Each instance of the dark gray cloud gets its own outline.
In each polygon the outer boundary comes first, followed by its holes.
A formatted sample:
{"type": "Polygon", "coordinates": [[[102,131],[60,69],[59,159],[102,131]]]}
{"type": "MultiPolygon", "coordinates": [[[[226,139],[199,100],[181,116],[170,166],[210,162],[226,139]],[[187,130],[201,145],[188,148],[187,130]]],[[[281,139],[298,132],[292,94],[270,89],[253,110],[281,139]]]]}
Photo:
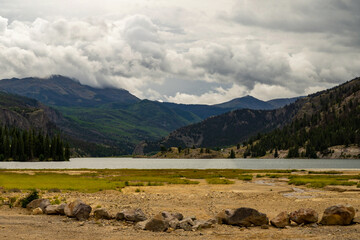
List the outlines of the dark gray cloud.
{"type": "Polygon", "coordinates": [[[82,83],[100,87],[115,87],[124,88],[140,97],[170,101],[190,103],[215,103],[248,94],[264,99],[295,96],[330,87],[360,75],[360,14],[360,2],[353,0],[320,0],[314,1],[306,0],[278,1],[258,0],[195,1],[185,0],[178,2],[159,0],[137,0],[127,1],[105,0],[101,2],[90,0],[85,8],[82,0],[46,1],[0,0],[0,78],[36,76],[44,77],[54,74],[61,74],[80,79],[82,83]]]}

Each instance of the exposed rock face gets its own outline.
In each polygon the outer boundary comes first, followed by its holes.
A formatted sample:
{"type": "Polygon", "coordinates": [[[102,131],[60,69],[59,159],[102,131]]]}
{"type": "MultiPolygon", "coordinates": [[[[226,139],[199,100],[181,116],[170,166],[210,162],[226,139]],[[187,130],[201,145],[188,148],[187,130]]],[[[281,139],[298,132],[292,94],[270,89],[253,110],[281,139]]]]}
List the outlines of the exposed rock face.
{"type": "Polygon", "coordinates": [[[320,222],[323,225],[347,225],[351,224],[354,218],[355,214],[355,210],[352,206],[348,205],[344,206],[345,205],[336,205],[334,206],[328,207],[324,212],[322,219],[320,222]]]}
{"type": "Polygon", "coordinates": [[[74,207],[73,213],[76,219],[80,221],[84,221],[88,219],[90,214],[92,210],[91,206],[88,205],[84,203],[80,203],[74,207]]]}
{"type": "Polygon", "coordinates": [[[108,213],[106,209],[102,208],[94,210],[94,217],[97,219],[107,219],[107,220],[111,219],[111,217],[109,213],[108,213]]]}
{"type": "Polygon", "coordinates": [[[60,214],[57,212],[57,208],[60,206],[58,205],[49,205],[45,208],[45,212],[44,213],[48,215],[53,215],[60,214]]]}
{"type": "Polygon", "coordinates": [[[43,212],[41,208],[39,207],[36,208],[32,210],[32,215],[39,215],[43,214],[43,212]]]}
{"type": "Polygon", "coordinates": [[[127,209],[120,212],[116,214],[116,220],[124,220],[134,222],[139,222],[147,220],[147,218],[143,212],[140,208],[136,208],[138,209],[127,209]]]}
{"type": "Polygon", "coordinates": [[[290,220],[293,221],[298,224],[305,224],[316,223],[318,220],[318,214],[315,210],[311,209],[300,209],[298,210],[290,213],[290,220]]]}
{"type": "Polygon", "coordinates": [[[32,201],[28,204],[27,204],[26,208],[30,210],[32,210],[39,207],[44,213],[46,208],[46,207],[50,205],[51,204],[49,200],[50,199],[36,199],[32,201]]]}
{"type": "Polygon", "coordinates": [[[253,226],[251,225],[258,226],[267,225],[269,221],[266,215],[266,214],[261,213],[254,209],[250,208],[240,208],[232,210],[228,209],[223,211],[218,214],[216,218],[217,218],[218,223],[222,223],[231,225],[235,225],[247,227],[253,226]]]}
{"type": "Polygon", "coordinates": [[[278,214],[275,218],[270,221],[272,225],[278,228],[284,228],[286,226],[290,225],[290,217],[288,213],[286,212],[280,212],[282,213],[278,214]]]}

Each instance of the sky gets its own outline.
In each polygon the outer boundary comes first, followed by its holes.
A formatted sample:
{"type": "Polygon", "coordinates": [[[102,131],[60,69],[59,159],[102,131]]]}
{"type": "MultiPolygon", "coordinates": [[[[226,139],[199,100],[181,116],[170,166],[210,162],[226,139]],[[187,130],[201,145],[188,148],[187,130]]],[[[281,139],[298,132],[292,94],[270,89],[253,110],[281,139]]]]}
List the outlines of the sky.
{"type": "Polygon", "coordinates": [[[334,86],[360,76],[360,1],[356,0],[195,0],[101,0],[0,0],[0,79],[31,76],[45,78],[54,74],[58,74],[77,79],[83,84],[101,88],[106,87],[123,88],[140,98],[190,104],[215,104],[248,95],[264,100],[305,95],[334,86]]]}

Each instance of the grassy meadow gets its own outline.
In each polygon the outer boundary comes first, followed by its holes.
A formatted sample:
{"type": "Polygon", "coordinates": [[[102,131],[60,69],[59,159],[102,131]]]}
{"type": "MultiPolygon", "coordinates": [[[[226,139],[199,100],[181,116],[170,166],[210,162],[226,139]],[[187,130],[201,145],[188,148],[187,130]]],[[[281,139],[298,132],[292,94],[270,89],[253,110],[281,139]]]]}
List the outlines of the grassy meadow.
{"type": "Polygon", "coordinates": [[[0,186],[6,190],[13,189],[27,190],[34,189],[44,190],[57,189],[68,191],[93,192],[104,190],[120,190],[125,187],[132,186],[160,186],[170,184],[199,184],[202,179],[207,184],[234,184],[236,180],[247,181],[266,178],[270,179],[279,178],[288,179],[288,183],[292,185],[303,185],[315,188],[320,188],[330,185],[355,186],[360,187],[360,175],[347,175],[336,171],[323,172],[299,170],[251,170],[229,169],[194,170],[190,169],[178,170],[173,169],[151,170],[121,169],[109,170],[110,169],[98,170],[92,170],[81,169],[77,170],[0,170],[0,186]]]}

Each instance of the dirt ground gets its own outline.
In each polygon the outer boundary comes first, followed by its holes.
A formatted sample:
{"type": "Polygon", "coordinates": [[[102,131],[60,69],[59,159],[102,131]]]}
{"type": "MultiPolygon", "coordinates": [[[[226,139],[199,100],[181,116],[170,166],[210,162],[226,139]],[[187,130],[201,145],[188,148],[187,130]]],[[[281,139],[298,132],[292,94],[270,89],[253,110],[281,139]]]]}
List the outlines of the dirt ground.
{"type": "MultiPolygon", "coordinates": [[[[201,220],[206,220],[215,216],[218,211],[229,208],[250,207],[266,214],[271,219],[284,210],[290,212],[302,208],[313,208],[318,212],[320,218],[325,208],[337,204],[350,204],[356,209],[360,209],[360,193],[356,187],[348,187],[348,191],[342,192],[323,189],[311,189],[304,187],[296,187],[288,185],[285,179],[255,179],[250,182],[238,181],[234,184],[226,185],[210,185],[203,181],[198,185],[170,185],[162,186],[128,187],[120,191],[105,191],[94,193],[64,192],[60,193],[42,193],[42,197],[49,198],[57,197],[68,202],[79,198],[94,208],[101,207],[108,209],[114,215],[121,210],[127,208],[141,208],[147,216],[152,216],[162,211],[181,212],[185,216],[195,216],[201,220]],[[138,187],[142,192],[135,192],[138,187]]],[[[212,228],[193,232],[186,232],[182,230],[177,230],[170,233],[156,233],[147,231],[137,230],[131,224],[114,220],[96,220],[91,217],[89,221],[81,222],[62,216],[32,215],[25,209],[18,207],[11,208],[5,205],[0,207],[0,239],[152,239],[266,239],[360,239],[360,225],[342,226],[319,226],[315,228],[307,226],[292,226],[287,229],[279,229],[272,227],[263,230],[259,227],[243,228],[234,226],[216,225],[212,228]]],[[[24,195],[26,193],[1,193],[3,197],[24,195]]],[[[360,216],[358,211],[355,216],[360,216]]]]}

